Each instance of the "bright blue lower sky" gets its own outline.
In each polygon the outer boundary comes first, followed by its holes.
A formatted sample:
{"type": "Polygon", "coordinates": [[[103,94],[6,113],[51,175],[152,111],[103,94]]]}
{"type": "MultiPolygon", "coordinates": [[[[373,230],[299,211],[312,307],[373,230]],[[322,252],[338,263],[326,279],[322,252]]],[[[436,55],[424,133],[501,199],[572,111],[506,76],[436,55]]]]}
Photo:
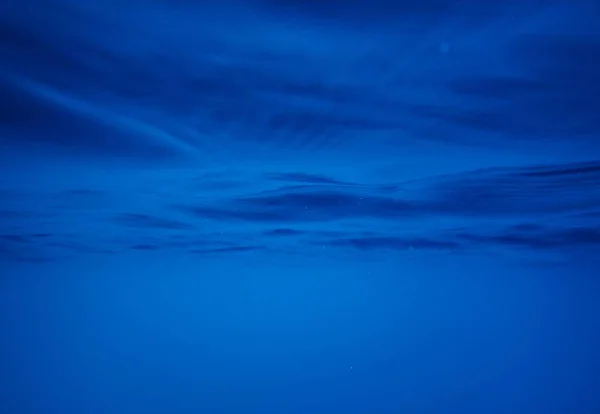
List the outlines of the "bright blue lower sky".
{"type": "Polygon", "coordinates": [[[586,414],[600,412],[600,278],[600,55],[599,6],[590,1],[506,1],[496,4],[471,0],[373,1],[226,0],[201,2],[57,0],[5,1],[0,5],[0,365],[0,412],[9,414],[164,413],[288,414],[509,413],[586,414]]]}

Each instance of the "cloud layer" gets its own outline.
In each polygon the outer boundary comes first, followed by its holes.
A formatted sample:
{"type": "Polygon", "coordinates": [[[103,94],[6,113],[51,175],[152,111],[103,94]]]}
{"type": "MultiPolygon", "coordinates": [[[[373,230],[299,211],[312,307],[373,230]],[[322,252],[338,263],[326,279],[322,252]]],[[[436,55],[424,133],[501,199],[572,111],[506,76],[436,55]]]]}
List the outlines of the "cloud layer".
{"type": "MultiPolygon", "coordinates": [[[[599,252],[600,244],[600,163],[581,163],[577,164],[480,170],[431,179],[374,185],[341,182],[333,177],[311,176],[304,173],[267,173],[247,178],[247,183],[216,190],[208,177],[198,177],[191,173],[186,177],[138,176],[135,186],[130,183],[110,188],[84,188],[46,192],[36,195],[15,193],[7,197],[1,216],[2,229],[0,245],[4,256],[15,258],[61,257],[72,252],[165,251],[204,255],[250,253],[260,251],[299,254],[321,254],[336,255],[354,251],[394,254],[422,250],[440,253],[464,253],[507,251],[546,255],[599,252]]],[[[235,182],[235,174],[231,173],[228,181],[235,182]]]]}

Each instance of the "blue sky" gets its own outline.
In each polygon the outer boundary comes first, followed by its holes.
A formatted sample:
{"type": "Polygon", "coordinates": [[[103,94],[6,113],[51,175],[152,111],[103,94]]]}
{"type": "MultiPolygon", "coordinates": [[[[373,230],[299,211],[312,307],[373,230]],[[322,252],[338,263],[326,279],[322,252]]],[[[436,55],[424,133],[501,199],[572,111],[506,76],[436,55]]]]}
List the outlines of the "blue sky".
{"type": "MultiPolygon", "coordinates": [[[[7,318],[0,326],[15,334],[5,350],[24,356],[43,343],[91,346],[98,339],[65,309],[94,318],[108,342],[131,352],[164,327],[166,339],[184,338],[181,360],[148,369],[158,375],[179,372],[180,400],[206,412],[244,412],[218,399],[198,400],[185,393],[211,382],[217,395],[232,386],[256,412],[334,412],[453,412],[427,400],[431,393],[470,412],[519,401],[524,412],[587,412],[600,404],[591,389],[598,377],[585,367],[598,366],[595,312],[600,224],[600,6],[590,1],[361,0],[140,1],[8,0],[0,4],[0,166],[0,261],[7,318]],[[291,394],[272,407],[244,386],[260,372],[256,361],[268,361],[263,383],[293,384],[297,392],[317,375],[331,387],[301,410],[291,394]],[[223,383],[192,379],[179,363],[212,359],[223,383]],[[510,370],[485,385],[475,380],[478,364],[500,370],[502,349],[512,349],[510,370]],[[453,381],[439,373],[461,371],[452,361],[473,351],[462,393],[449,391],[453,381]],[[568,393],[558,379],[524,385],[521,397],[514,378],[541,377],[547,364],[576,387],[568,393]],[[49,306],[65,303],[54,315],[52,335],[43,332],[36,300],[49,306]],[[408,364],[409,354],[438,341],[449,341],[449,354],[433,352],[408,364]],[[200,330],[216,337],[200,357],[190,350],[200,330]],[[392,328],[399,324],[412,333],[399,354],[390,353],[402,336],[392,328]],[[547,336],[558,340],[526,368],[517,355],[531,362],[547,336]],[[148,311],[129,314],[119,295],[138,297],[137,308],[148,311]],[[187,291],[200,289],[224,299],[214,303],[207,292],[192,307],[187,291]],[[277,331],[283,335],[245,347],[234,344],[277,331]],[[334,409],[341,395],[359,395],[371,396],[334,409]],[[348,379],[348,367],[361,364],[368,367],[361,378],[348,379]],[[468,350],[469,336],[487,343],[487,352],[468,350]],[[232,355],[249,376],[233,381],[232,355]],[[458,323],[453,329],[437,318],[447,311],[458,323]],[[492,392],[495,383],[507,393],[503,400],[492,392]],[[410,286],[415,296],[391,294],[410,286]],[[394,387],[404,387],[404,397],[392,397],[394,387]],[[86,293],[91,305],[72,299],[86,293]],[[298,374],[282,375],[278,363],[298,374]],[[24,295],[22,305],[12,302],[13,294],[24,295]],[[479,336],[468,328],[471,322],[482,330],[479,336]],[[225,314],[204,319],[202,315],[217,311],[225,314]],[[245,288],[254,289],[258,296],[245,296],[245,288]],[[471,321],[470,312],[488,315],[471,321]],[[479,300],[491,290],[491,303],[479,300]],[[39,286],[31,281],[47,274],[39,286]]],[[[98,386],[100,362],[83,353],[71,361],[65,347],[56,357],[89,379],[88,388],[106,393],[70,402],[66,386],[35,400],[61,413],[72,402],[80,412],[93,412],[94,400],[114,401],[120,354],[113,348],[96,349],[112,364],[98,386]]],[[[50,360],[40,356],[46,380],[27,382],[28,364],[12,363],[12,397],[3,397],[15,413],[41,411],[23,402],[58,375],[50,360]]],[[[140,353],[154,360],[175,345],[167,340],[140,353]]],[[[149,373],[125,357],[130,370],[141,380],[149,373]]],[[[135,394],[129,404],[148,404],[148,395],[135,394]]],[[[179,412],[166,396],[162,412],[179,412]]]]}

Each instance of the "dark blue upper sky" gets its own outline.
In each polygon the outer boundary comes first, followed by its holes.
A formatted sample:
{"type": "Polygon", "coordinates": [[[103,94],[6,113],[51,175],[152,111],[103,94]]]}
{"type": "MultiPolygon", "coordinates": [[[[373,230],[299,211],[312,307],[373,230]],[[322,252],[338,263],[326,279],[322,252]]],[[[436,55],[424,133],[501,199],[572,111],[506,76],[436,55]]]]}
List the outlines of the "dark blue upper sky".
{"type": "Polygon", "coordinates": [[[508,248],[542,250],[591,248],[599,243],[598,220],[600,169],[600,30],[597,26],[599,6],[592,3],[530,0],[495,2],[436,0],[406,1],[253,1],[188,2],[134,1],[108,2],[51,0],[22,2],[9,0],[1,6],[0,83],[2,94],[2,159],[8,180],[2,180],[2,251],[11,256],[57,258],[72,246],[103,250],[144,248],[234,252],[251,249],[300,251],[316,247],[368,250],[415,248],[461,250],[508,248]]]}
{"type": "MultiPolygon", "coordinates": [[[[2,0],[0,7],[0,265],[5,274],[25,275],[30,267],[67,275],[66,287],[87,263],[116,263],[95,274],[123,274],[136,267],[151,274],[164,257],[186,270],[208,267],[230,276],[258,265],[262,299],[271,292],[323,288],[313,308],[297,297],[287,317],[302,319],[315,339],[327,323],[341,323],[342,337],[328,331],[327,346],[367,341],[368,355],[376,354],[377,340],[399,340],[391,327],[398,309],[377,307],[394,299],[387,294],[391,269],[411,269],[436,283],[488,272],[495,278],[515,272],[535,284],[549,272],[591,276],[599,269],[600,225],[600,2],[577,0],[397,0],[232,0],[188,1],[146,0],[2,0]],[[292,263],[308,267],[310,276],[365,271],[372,279],[367,289],[363,280],[322,286],[314,280],[278,285],[269,275],[280,273],[292,263]],[[361,314],[355,335],[348,321],[351,313],[361,314]],[[343,289],[332,303],[345,310],[335,314],[327,305],[343,289]],[[368,298],[359,296],[365,289],[380,292],[368,298]],[[380,328],[369,343],[371,323],[380,328]]],[[[592,376],[573,369],[579,385],[558,404],[537,405],[534,397],[522,412],[583,413],[599,404],[589,393],[592,376]]],[[[275,328],[290,334],[247,354],[264,357],[276,348],[289,360],[295,338],[303,335],[282,320],[262,322],[232,336],[242,341],[275,328]]],[[[404,412],[456,412],[428,405],[425,390],[412,383],[418,392],[407,399],[404,412]]],[[[468,302],[484,289],[461,280],[447,289],[468,302]]],[[[337,412],[333,390],[326,405],[307,405],[302,412],[351,413],[352,402],[337,412]]],[[[380,371],[373,365],[361,384],[342,382],[348,393],[368,389],[380,371]]],[[[394,375],[390,367],[380,388],[382,402],[391,395],[394,375]]],[[[484,396],[456,411],[469,413],[490,405],[484,396]]],[[[415,312],[423,313],[432,292],[420,284],[415,295],[424,299],[415,312]]],[[[381,403],[374,412],[364,400],[364,413],[395,412],[399,405],[381,403]]],[[[244,298],[256,322],[270,312],[244,298]]],[[[7,345],[12,350],[34,345],[22,338],[7,345]]],[[[509,319],[528,307],[522,295],[509,319]]],[[[134,288],[102,281],[119,292],[134,292],[134,288]]],[[[181,295],[189,281],[167,287],[181,295]]],[[[526,332],[538,322],[528,318],[519,329],[526,332]]],[[[254,401],[257,413],[271,413],[260,402],[254,401]]],[[[339,356],[345,367],[358,358],[339,356]]],[[[179,320],[180,314],[170,311],[167,321],[179,320]]],[[[16,316],[10,329],[26,324],[16,316]]],[[[197,316],[213,307],[189,310],[197,316]]],[[[37,386],[17,387],[25,395],[37,386]]],[[[584,367],[566,358],[564,366],[584,367]]],[[[523,370],[541,375],[537,365],[523,370]]],[[[472,333],[462,324],[458,336],[472,333]]],[[[303,339],[310,350],[319,342],[303,339]]],[[[451,380],[437,377],[441,388],[451,380]]],[[[510,381],[522,374],[515,367],[510,381]]],[[[495,342],[492,329],[485,341],[495,342]]],[[[67,400],[52,400],[57,408],[67,400]]],[[[549,394],[563,387],[554,383],[549,394]]],[[[503,303],[500,295],[489,303],[503,303]]],[[[226,412],[243,412],[232,406],[226,412]]]]}

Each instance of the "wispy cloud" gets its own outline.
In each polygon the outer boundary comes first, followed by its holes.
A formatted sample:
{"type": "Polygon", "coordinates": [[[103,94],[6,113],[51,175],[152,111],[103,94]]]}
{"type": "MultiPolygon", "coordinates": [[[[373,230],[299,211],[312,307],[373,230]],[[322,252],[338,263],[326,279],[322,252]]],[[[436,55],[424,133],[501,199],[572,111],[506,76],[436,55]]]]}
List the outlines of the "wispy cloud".
{"type": "Polygon", "coordinates": [[[586,7],[574,3],[527,1],[485,5],[480,2],[427,1],[419,3],[374,1],[365,9],[363,2],[278,2],[262,1],[168,5],[163,1],[141,2],[130,0],[117,9],[95,3],[52,0],[27,8],[11,4],[2,18],[2,87],[15,103],[7,114],[14,144],[24,136],[61,148],[109,156],[223,158],[243,152],[246,157],[258,157],[268,149],[270,155],[311,157],[320,152],[378,149],[377,156],[388,158],[390,153],[417,140],[432,139],[462,145],[483,132],[489,145],[499,146],[498,140],[562,140],[565,134],[588,145],[595,145],[597,104],[593,87],[598,83],[596,65],[600,38],[586,19],[586,7]],[[222,28],[234,24],[240,36],[222,28]],[[361,21],[366,24],[362,31],[356,30],[361,21]]]}

